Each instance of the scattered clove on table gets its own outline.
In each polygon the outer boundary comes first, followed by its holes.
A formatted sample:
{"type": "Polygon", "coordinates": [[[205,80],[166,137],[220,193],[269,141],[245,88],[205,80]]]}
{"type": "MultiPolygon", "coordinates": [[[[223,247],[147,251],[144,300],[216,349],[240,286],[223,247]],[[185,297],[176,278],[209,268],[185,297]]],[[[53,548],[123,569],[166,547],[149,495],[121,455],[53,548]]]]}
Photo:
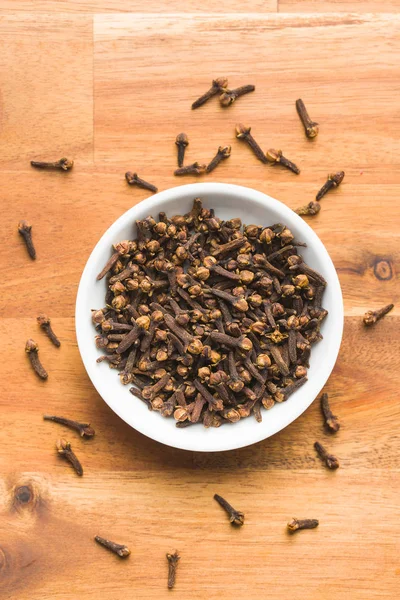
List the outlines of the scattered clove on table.
{"type": "Polygon", "coordinates": [[[80,423],[76,421],[62,417],[48,415],[44,415],[43,418],[45,420],[54,422],[63,425],[72,429],[78,431],[81,437],[90,438],[94,436],[95,432],[93,428],[88,424],[84,423],[80,423]]]}
{"type": "Polygon", "coordinates": [[[21,220],[18,225],[18,230],[19,234],[23,237],[28,253],[31,259],[36,260],[36,250],[33,243],[32,236],[32,227],[26,220],[21,220]]]}
{"type": "Polygon", "coordinates": [[[79,460],[75,454],[72,449],[71,444],[61,437],[57,442],[56,445],[57,450],[60,456],[64,457],[67,461],[71,463],[77,475],[82,476],[83,474],[83,469],[81,464],[79,460]]]}
{"type": "Polygon", "coordinates": [[[321,200],[330,190],[335,188],[339,186],[342,182],[345,175],[344,171],[339,172],[328,175],[328,179],[319,191],[316,196],[317,201],[321,200]]]}
{"type": "Polygon", "coordinates": [[[363,322],[367,327],[374,325],[394,308],[394,304],[391,303],[387,305],[380,309],[374,311],[370,310],[366,312],[363,318],[363,322]]]}
{"type": "Polygon", "coordinates": [[[244,513],[241,512],[234,509],[224,498],[215,493],[214,498],[227,513],[229,517],[230,523],[237,526],[243,526],[244,522],[244,513]]]}
{"type": "Polygon", "coordinates": [[[116,543],[109,540],[100,536],[96,535],[94,538],[96,542],[109,550],[121,558],[127,558],[131,553],[130,549],[127,546],[116,543]]]}
{"type": "Polygon", "coordinates": [[[337,416],[333,415],[329,404],[328,393],[323,393],[320,400],[321,404],[321,408],[325,423],[326,427],[330,432],[335,433],[340,429],[340,424],[339,420],[337,416]]]}
{"type": "Polygon", "coordinates": [[[37,318],[37,322],[38,324],[47,336],[56,347],[60,347],[61,343],[59,339],[52,329],[51,322],[50,318],[43,314],[40,314],[37,318]]]}
{"type": "Polygon", "coordinates": [[[172,589],[175,585],[176,579],[176,575],[178,562],[181,558],[179,555],[177,550],[173,553],[167,553],[166,556],[168,563],[168,582],[167,580],[168,589],[172,589]]]}
{"type": "Polygon", "coordinates": [[[48,379],[48,374],[41,363],[38,356],[39,348],[38,344],[32,339],[28,339],[26,343],[25,350],[28,356],[31,363],[33,369],[38,376],[40,378],[44,380],[48,379]]]}
{"type": "Polygon", "coordinates": [[[297,531],[307,529],[313,529],[319,526],[319,521],[316,519],[301,519],[293,518],[292,521],[287,524],[287,528],[290,533],[294,533],[297,531]]]}

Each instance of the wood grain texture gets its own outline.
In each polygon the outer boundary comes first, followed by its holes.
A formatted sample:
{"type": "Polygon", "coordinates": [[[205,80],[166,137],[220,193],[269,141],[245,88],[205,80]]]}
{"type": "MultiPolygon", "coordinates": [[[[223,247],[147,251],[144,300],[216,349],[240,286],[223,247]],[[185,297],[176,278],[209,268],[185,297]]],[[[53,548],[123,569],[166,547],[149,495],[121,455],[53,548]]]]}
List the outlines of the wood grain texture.
{"type": "Polygon", "coordinates": [[[90,11],[120,10],[120,2],[100,2],[13,2],[13,10],[31,10],[0,17],[1,66],[0,177],[2,224],[0,231],[0,263],[2,270],[0,309],[3,352],[0,371],[3,386],[0,403],[0,600],[158,599],[169,598],[165,552],[178,549],[181,555],[174,597],[179,599],[254,600],[265,597],[301,600],[353,600],[397,598],[399,581],[397,512],[400,475],[398,390],[400,385],[399,278],[400,196],[398,86],[400,71],[399,17],[395,15],[178,15],[89,15],[90,11]],[[326,389],[343,426],[335,437],[324,432],[318,401],[284,431],[254,446],[220,454],[184,452],[159,445],[128,427],[107,407],[91,385],[79,356],[74,329],[74,302],[81,272],[94,243],[117,217],[148,194],[125,185],[124,172],[131,168],[163,189],[195,181],[173,177],[176,160],[175,135],[182,130],[189,134],[188,160],[209,160],[220,144],[232,144],[232,155],[206,180],[227,181],[260,189],[293,208],[311,201],[330,170],[346,170],[344,183],[321,201],[321,213],[308,221],[330,251],[342,284],[346,317],[342,349],[326,389]],[[259,164],[246,146],[234,139],[234,124],[239,121],[249,124],[263,147],[280,147],[303,168],[300,176],[259,164]],[[219,75],[228,75],[232,86],[255,82],[257,90],[224,111],[216,99],[195,112],[189,104],[219,75]],[[93,422],[96,438],[85,441],[64,427],[41,420],[46,412],[93,422]],[[76,160],[72,172],[39,172],[28,166],[31,158],[60,158],[64,153],[76,160]],[[37,339],[49,379],[43,383],[32,373],[23,347],[28,336],[37,339]],[[302,96],[313,118],[320,122],[320,136],[312,143],[306,139],[293,105],[302,96]],[[56,454],[55,441],[62,435],[69,440],[85,468],[82,479],[56,454]],[[247,515],[244,527],[235,531],[212,496],[217,491],[247,515]],[[38,259],[30,262],[16,229],[21,217],[32,221],[38,259]],[[362,313],[391,301],[396,303],[394,311],[369,331],[361,325],[362,313]],[[96,533],[128,545],[133,554],[123,562],[94,543],[96,533]],[[323,467],[312,446],[319,439],[340,458],[341,468],[332,474],[323,467]],[[319,529],[290,536],[284,527],[293,516],[319,518],[319,529]],[[61,349],[54,348],[36,324],[36,315],[47,311],[61,340],[61,349]],[[47,5],[48,14],[32,13],[47,5]],[[64,14],[50,14],[62,6],[64,14]]]}
{"type": "Polygon", "coordinates": [[[399,0],[386,0],[382,2],[378,0],[278,0],[278,9],[279,13],[290,12],[322,13],[335,12],[360,13],[396,13],[400,12],[400,4],[399,0]]]}
{"type": "Polygon", "coordinates": [[[170,0],[166,2],[162,0],[148,0],[145,4],[140,0],[11,0],[2,0],[0,4],[0,10],[36,12],[63,13],[112,13],[116,12],[131,13],[175,13],[179,15],[183,13],[200,13],[206,15],[210,13],[221,13],[227,8],[230,13],[262,13],[277,12],[278,0],[257,0],[238,2],[230,2],[224,8],[221,3],[208,0],[200,3],[196,0],[170,0]]]}

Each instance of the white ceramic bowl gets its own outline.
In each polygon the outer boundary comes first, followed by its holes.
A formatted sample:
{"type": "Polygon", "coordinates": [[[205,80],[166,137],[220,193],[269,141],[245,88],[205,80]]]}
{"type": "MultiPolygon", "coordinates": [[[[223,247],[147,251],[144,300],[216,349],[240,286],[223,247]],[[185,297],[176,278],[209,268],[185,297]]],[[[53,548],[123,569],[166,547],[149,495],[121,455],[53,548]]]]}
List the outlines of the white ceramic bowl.
{"type": "Polygon", "coordinates": [[[95,388],[112,410],[130,425],[143,434],[162,443],[178,448],[196,451],[222,451],[243,447],[260,441],[283,429],[303,413],[314,400],[326,382],[335,364],[341,342],[343,326],[343,304],[341,290],[335,268],[323,244],[308,224],[284,204],[260,192],[249,188],[229,184],[209,183],[198,183],[170,189],[159,193],[141,202],[122,215],[104,234],[92,252],[83,271],[78,291],[76,305],[76,330],[79,349],[87,372],[95,388]],[[240,217],[245,224],[255,223],[265,226],[280,222],[288,226],[297,239],[307,243],[307,248],[300,248],[305,261],[324,276],[328,283],[323,300],[323,306],[330,312],[322,325],[323,340],[313,347],[308,374],[309,381],[282,404],[278,404],[268,411],[262,410],[263,422],[258,424],[252,416],[231,425],[206,429],[200,424],[181,429],[176,428],[174,418],[164,418],[157,412],[149,411],[146,405],[129,393],[129,387],[121,384],[116,370],[109,369],[107,364],[97,364],[96,359],[102,353],[94,346],[95,331],[91,321],[91,309],[103,307],[106,287],[106,280],[96,281],[96,277],[110,256],[112,244],[122,240],[134,238],[134,222],[151,214],[156,217],[161,210],[170,216],[188,212],[195,197],[202,197],[204,206],[216,209],[216,215],[224,219],[240,217]]]}

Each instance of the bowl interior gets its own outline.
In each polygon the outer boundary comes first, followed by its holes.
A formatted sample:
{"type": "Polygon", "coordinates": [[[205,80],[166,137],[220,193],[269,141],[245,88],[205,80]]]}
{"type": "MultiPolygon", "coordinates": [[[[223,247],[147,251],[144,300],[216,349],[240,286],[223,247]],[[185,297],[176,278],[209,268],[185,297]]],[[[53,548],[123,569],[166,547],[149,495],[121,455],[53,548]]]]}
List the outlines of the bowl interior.
{"type": "Polygon", "coordinates": [[[321,390],[333,369],[339,351],[343,326],[343,304],[339,281],[333,264],[323,244],[308,224],[285,205],[262,193],[248,188],[227,184],[199,183],[166,190],[136,205],[120,217],[104,234],[92,252],[81,277],[76,304],[76,329],[79,349],[87,372],[97,390],[106,402],[123,420],[142,433],[162,443],[179,448],[200,451],[220,451],[242,447],[259,441],[272,435],[288,425],[304,412],[321,390]],[[168,216],[189,212],[195,197],[202,197],[204,207],[214,208],[217,216],[226,219],[240,217],[245,224],[257,224],[265,226],[280,222],[288,226],[299,241],[307,242],[307,248],[301,248],[300,252],[308,264],[322,274],[328,282],[322,305],[330,312],[322,325],[323,340],[313,347],[308,374],[309,381],[284,403],[275,405],[269,412],[262,409],[263,422],[258,424],[252,416],[233,425],[207,429],[200,424],[181,429],[176,428],[174,418],[164,419],[159,413],[149,411],[143,402],[129,394],[129,387],[121,384],[116,370],[109,369],[107,363],[97,364],[96,360],[101,353],[94,345],[95,330],[91,322],[91,309],[103,307],[106,288],[105,279],[97,283],[96,276],[109,258],[112,244],[125,239],[134,239],[135,235],[134,222],[151,214],[156,218],[160,211],[166,212],[168,216]]]}

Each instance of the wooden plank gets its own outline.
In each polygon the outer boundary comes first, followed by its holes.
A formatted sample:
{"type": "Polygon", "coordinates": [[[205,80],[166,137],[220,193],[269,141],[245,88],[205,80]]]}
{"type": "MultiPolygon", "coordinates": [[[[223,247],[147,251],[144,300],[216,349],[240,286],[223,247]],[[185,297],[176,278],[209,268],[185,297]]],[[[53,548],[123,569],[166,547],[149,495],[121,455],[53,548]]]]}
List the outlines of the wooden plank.
{"type": "MultiPolygon", "coordinates": [[[[94,71],[92,67],[92,16],[34,14],[1,16],[2,115],[0,156],[2,292],[0,298],[2,342],[0,417],[0,597],[12,600],[49,600],[137,598],[167,599],[165,552],[177,548],[182,556],[174,596],[183,600],[283,598],[337,600],[397,598],[399,534],[392,520],[398,506],[399,471],[398,394],[400,374],[399,301],[399,125],[397,106],[400,46],[397,16],[347,15],[204,16],[95,15],[94,71]],[[284,431],[250,448],[215,454],[184,452],[157,444],[126,426],[105,404],[90,383],[79,356],[74,331],[74,305],[79,276],[94,244],[109,225],[148,192],[127,187],[123,173],[130,168],[164,189],[196,180],[179,180],[172,175],[176,162],[175,135],[182,130],[189,134],[188,159],[208,160],[220,144],[232,144],[232,156],[206,180],[236,183],[262,190],[293,208],[310,201],[330,170],[345,169],[346,177],[340,188],[322,200],[320,214],[309,222],[330,251],[341,280],[346,312],[344,337],[338,361],[325,389],[343,425],[335,437],[324,432],[318,401],[284,431]],[[249,122],[263,147],[279,146],[303,168],[300,176],[257,163],[247,147],[233,138],[235,122],[249,122]],[[212,77],[227,74],[232,84],[256,83],[257,91],[223,111],[216,100],[193,113],[189,104],[208,86],[212,77]],[[76,162],[71,173],[33,171],[28,165],[33,154],[59,157],[67,152],[76,162]],[[49,412],[94,423],[96,438],[85,441],[63,427],[41,420],[49,412]],[[302,96],[322,130],[314,143],[306,140],[294,108],[295,98],[302,96]],[[55,452],[55,441],[61,434],[70,440],[86,471],[81,480],[55,452]],[[46,383],[35,378],[24,352],[25,339],[32,336],[39,342],[41,359],[51,375],[46,383]],[[246,513],[245,527],[235,531],[211,496],[217,491],[246,513]],[[20,218],[31,219],[39,258],[30,262],[15,228],[20,218]],[[96,546],[92,538],[97,533],[128,544],[133,554],[124,562],[96,546]],[[362,313],[390,301],[397,303],[393,312],[370,331],[362,327],[362,313]],[[47,311],[63,344],[56,350],[41,333],[34,319],[40,311],[47,311]],[[341,459],[338,472],[328,472],[316,456],[312,444],[320,439],[341,459]],[[320,518],[319,529],[289,536],[284,528],[291,516],[320,518]],[[31,488],[32,499],[24,504],[16,499],[16,489],[24,484],[31,488]],[[95,98],[95,148],[93,144],[93,75],[95,98]]],[[[37,2],[31,10],[91,11],[92,2],[37,2]]],[[[2,8],[27,8],[22,2],[2,2],[2,8]]],[[[101,11],[119,9],[112,1],[101,3],[101,11]]]]}
{"type": "MultiPolygon", "coordinates": [[[[142,15],[102,15],[95,17],[95,121],[96,133],[95,156],[97,161],[120,162],[130,159],[131,164],[154,165],[155,156],[172,156],[175,136],[180,131],[186,131],[189,136],[188,160],[208,161],[219,145],[231,142],[237,121],[249,124],[262,147],[279,147],[302,167],[301,179],[277,169],[276,180],[299,182],[336,169],[353,169],[353,176],[362,176],[364,182],[399,182],[398,153],[389,150],[396,147],[400,126],[397,118],[396,83],[400,73],[397,57],[400,50],[399,17],[387,15],[328,15],[212,16],[208,17],[184,16],[180,19],[142,15]],[[210,86],[212,77],[227,75],[231,87],[249,83],[256,84],[256,91],[225,110],[216,99],[195,111],[191,111],[191,103],[210,86]],[[315,141],[306,140],[294,106],[297,97],[302,97],[308,106],[312,117],[320,123],[321,133],[315,141]],[[231,58],[220,48],[236,48],[231,58]],[[382,169],[382,151],[386,165],[382,169]]],[[[240,150],[234,149],[245,161],[239,172],[244,181],[250,181],[258,165],[250,158],[248,149],[242,145],[240,150]]]]}
{"type": "Polygon", "coordinates": [[[398,0],[390,0],[383,2],[376,0],[286,0],[278,0],[278,9],[280,13],[299,13],[303,12],[312,13],[328,13],[335,12],[358,13],[396,13],[400,12],[400,5],[398,0]]]}
{"type": "MultiPolygon", "coordinates": [[[[3,215],[3,226],[0,232],[0,260],[3,265],[3,292],[0,298],[0,312],[11,317],[19,317],[22,305],[25,315],[46,311],[57,317],[72,316],[77,286],[83,268],[92,249],[103,232],[124,212],[147,195],[146,191],[128,187],[124,179],[123,171],[136,165],[127,162],[117,167],[104,166],[81,170],[79,154],[74,169],[67,173],[24,170],[15,178],[11,172],[0,172],[0,185],[4,200],[16,209],[3,215]],[[37,261],[29,260],[22,240],[17,231],[18,220],[29,219],[33,226],[33,236],[37,250],[37,261]],[[29,196],[23,192],[29,188],[29,196]],[[30,286],[23,285],[29,279],[30,286]],[[18,301],[14,298],[18,289],[18,301]]],[[[398,184],[379,185],[363,184],[365,178],[349,173],[342,186],[321,201],[322,208],[318,216],[307,220],[326,246],[338,271],[343,291],[346,315],[361,315],[369,308],[400,300],[398,271],[400,219],[397,204],[400,188],[398,184]]],[[[213,180],[249,185],[282,201],[293,209],[310,201],[326,175],[323,171],[309,175],[310,182],[298,183],[281,180],[293,177],[259,164],[237,140],[232,140],[234,150],[231,157],[215,173],[213,180]],[[246,164],[246,173],[241,161],[246,164]]],[[[160,158],[156,176],[153,167],[141,172],[143,176],[155,182],[161,190],[176,185],[176,178],[169,172],[174,159],[175,147],[171,144],[169,156],[160,158]]]]}
{"type": "MultiPolygon", "coordinates": [[[[13,361],[6,361],[1,365],[2,379],[8,382],[6,393],[0,398],[2,413],[2,430],[7,432],[7,450],[0,455],[0,464],[4,472],[26,469],[26,454],[17,452],[22,437],[32,470],[62,471],[67,467],[57,459],[53,448],[58,435],[65,434],[75,442],[88,473],[95,471],[175,472],[177,467],[188,468],[194,466],[203,470],[205,482],[211,469],[217,468],[225,471],[310,469],[318,471],[323,468],[313,449],[313,443],[317,440],[324,442],[338,455],[344,469],[370,470],[389,467],[400,468],[400,457],[397,449],[400,435],[391,425],[398,414],[397,392],[400,382],[400,343],[397,331],[398,317],[388,316],[373,329],[363,328],[360,317],[346,317],[344,338],[338,361],[326,389],[330,395],[334,412],[340,416],[343,426],[337,436],[326,434],[323,429],[319,403],[315,402],[295,423],[266,441],[251,447],[226,453],[190,453],[164,447],[134,431],[113,414],[97,394],[86,376],[76,345],[72,318],[54,318],[53,323],[63,345],[58,350],[41,333],[33,317],[3,320],[2,329],[9,332],[3,344],[5,356],[13,356],[13,361]],[[58,414],[93,424],[98,434],[95,439],[81,443],[78,437],[61,426],[42,421],[42,414],[58,414]],[[27,337],[33,337],[39,344],[41,360],[49,373],[49,381],[41,382],[32,371],[24,351],[24,345],[27,337]]],[[[127,402],[138,402],[126,389],[127,402]]],[[[120,385],[116,372],[115,385],[120,385]]],[[[105,369],[107,365],[99,365],[98,369],[105,369]]],[[[156,413],[154,419],[162,418],[156,413]]],[[[268,411],[263,416],[268,420],[268,411]]]]}
{"type": "MultiPolygon", "coordinates": [[[[132,13],[144,12],[149,13],[201,13],[205,15],[212,13],[220,13],[222,9],[220,4],[207,0],[201,3],[194,0],[187,0],[183,2],[179,0],[169,0],[167,4],[161,0],[150,0],[144,4],[139,0],[21,0],[2,0],[0,10],[19,11],[24,11],[36,13],[42,11],[52,13],[111,13],[115,12],[132,13]]],[[[229,3],[229,13],[240,13],[255,12],[260,13],[277,12],[278,0],[255,0],[251,2],[243,2],[235,1],[229,3]]]]}
{"type": "Polygon", "coordinates": [[[167,570],[165,552],[178,549],[181,556],[174,595],[179,599],[228,598],[247,598],[254,600],[267,592],[275,598],[284,598],[288,594],[297,598],[351,599],[394,597],[397,586],[399,531],[393,527],[392,519],[398,505],[399,472],[375,471],[361,479],[357,470],[331,473],[302,471],[293,472],[225,473],[215,470],[208,472],[206,482],[204,472],[177,467],[176,473],[163,475],[110,472],[88,476],[80,481],[67,471],[51,475],[33,472],[22,473],[8,479],[0,497],[3,506],[2,533],[2,550],[11,560],[2,571],[1,587],[5,598],[60,599],[101,597],[108,600],[134,595],[141,598],[167,598],[172,593],[166,589],[167,570]],[[225,515],[212,497],[215,491],[225,495],[246,515],[245,525],[239,530],[231,527],[225,515]],[[129,545],[133,554],[123,561],[96,545],[92,538],[99,532],[129,545]],[[290,536],[286,531],[286,524],[294,515],[320,518],[319,529],[290,536]],[[32,502],[10,506],[17,485],[29,485],[33,493],[32,502]]]}
{"type": "Polygon", "coordinates": [[[1,89],[0,118],[0,159],[2,169],[25,167],[31,159],[55,160],[65,155],[79,153],[81,160],[91,161],[93,150],[93,100],[92,19],[88,16],[32,14],[0,14],[0,65],[3,73],[1,89]]]}

